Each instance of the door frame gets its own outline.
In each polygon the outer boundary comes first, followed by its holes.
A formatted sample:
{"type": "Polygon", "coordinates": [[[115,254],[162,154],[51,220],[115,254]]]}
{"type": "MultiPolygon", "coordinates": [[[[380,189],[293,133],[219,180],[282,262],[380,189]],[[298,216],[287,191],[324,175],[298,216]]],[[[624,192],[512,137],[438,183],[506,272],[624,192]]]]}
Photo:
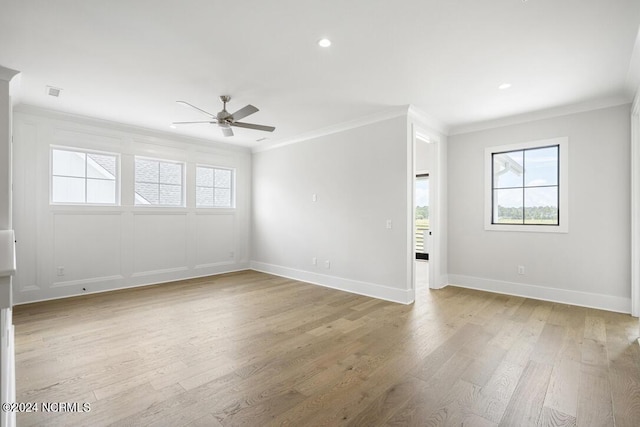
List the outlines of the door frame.
{"type": "Polygon", "coordinates": [[[407,288],[413,296],[410,300],[415,300],[415,241],[414,237],[415,223],[414,207],[415,203],[416,143],[418,139],[427,139],[433,146],[434,157],[430,172],[430,228],[432,232],[432,244],[429,263],[429,289],[439,289],[444,287],[448,284],[446,243],[447,239],[446,204],[446,129],[438,122],[411,106],[409,110],[407,128],[408,151],[407,156],[407,228],[406,232],[407,238],[406,263],[408,283],[407,288]]]}
{"type": "Polygon", "coordinates": [[[637,93],[631,108],[631,315],[635,317],[640,317],[640,93],[637,93]]]}

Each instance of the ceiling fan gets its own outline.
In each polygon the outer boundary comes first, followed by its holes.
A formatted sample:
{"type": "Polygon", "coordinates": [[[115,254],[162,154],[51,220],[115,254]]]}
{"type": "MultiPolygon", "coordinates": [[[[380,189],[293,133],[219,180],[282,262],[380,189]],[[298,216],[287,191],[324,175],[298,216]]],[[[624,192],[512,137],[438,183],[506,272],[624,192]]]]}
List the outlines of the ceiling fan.
{"type": "Polygon", "coordinates": [[[229,137],[234,135],[233,131],[230,127],[237,127],[271,132],[275,131],[275,127],[241,122],[236,121],[250,115],[256,113],[259,109],[250,104],[231,114],[226,109],[226,103],[230,101],[231,97],[227,95],[224,95],[219,97],[223,104],[223,109],[215,115],[208,112],[185,101],[177,101],[177,103],[191,107],[211,117],[211,119],[203,121],[189,121],[173,122],[174,125],[191,124],[203,123],[216,124],[220,127],[224,136],[229,137]]]}

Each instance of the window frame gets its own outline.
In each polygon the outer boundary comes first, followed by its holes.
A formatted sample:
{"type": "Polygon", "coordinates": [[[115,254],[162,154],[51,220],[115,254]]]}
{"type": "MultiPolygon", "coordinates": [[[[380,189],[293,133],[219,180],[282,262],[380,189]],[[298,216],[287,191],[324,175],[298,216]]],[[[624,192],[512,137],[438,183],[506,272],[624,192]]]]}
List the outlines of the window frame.
{"type": "MultiPolygon", "coordinates": [[[[186,162],[177,160],[169,160],[167,159],[150,157],[146,156],[134,155],[133,162],[133,206],[136,208],[186,208],[186,198],[187,186],[186,173],[187,166],[186,162]],[[153,204],[154,203],[144,204],[138,204],[136,201],[136,185],[138,182],[136,179],[137,160],[141,160],[152,161],[161,163],[176,164],[181,165],[182,169],[181,178],[181,201],[179,205],[153,204]]],[[[162,183],[159,181],[157,182],[158,188],[162,183]]],[[[156,184],[155,182],[148,184],[156,184]]]]}
{"type": "Polygon", "coordinates": [[[195,166],[195,175],[194,198],[194,204],[197,209],[236,209],[236,169],[231,167],[217,166],[207,164],[197,163],[195,166]],[[215,199],[215,188],[224,188],[215,186],[215,177],[213,187],[202,187],[197,184],[198,175],[198,168],[205,168],[214,170],[214,177],[215,175],[215,169],[231,171],[231,180],[230,184],[231,200],[230,206],[202,206],[198,205],[197,192],[198,187],[207,188],[214,188],[214,201],[215,199]]]}
{"type": "Polygon", "coordinates": [[[484,230],[491,231],[534,232],[568,233],[568,190],[569,186],[568,177],[568,137],[563,137],[554,138],[485,148],[485,197],[484,230]],[[558,168],[558,224],[499,224],[493,223],[493,155],[507,152],[528,150],[549,147],[558,145],[558,168]]]}
{"type": "MultiPolygon", "coordinates": [[[[113,152],[91,149],[77,147],[57,145],[50,145],[49,150],[49,204],[52,206],[103,206],[108,207],[117,206],[121,206],[121,154],[113,152]],[[115,199],[113,203],[105,203],[87,202],[87,183],[88,179],[100,179],[98,178],[88,178],[87,174],[86,159],[86,154],[95,154],[115,157],[116,161],[115,188],[115,199]],[[54,176],[61,177],[84,179],[85,183],[85,202],[57,202],[53,200],[53,188],[54,176]],[[85,173],[84,177],[80,177],[60,175],[54,175],[54,166],[53,151],[64,151],[85,154],[85,173]]],[[[106,179],[104,181],[112,181],[106,179]]]]}

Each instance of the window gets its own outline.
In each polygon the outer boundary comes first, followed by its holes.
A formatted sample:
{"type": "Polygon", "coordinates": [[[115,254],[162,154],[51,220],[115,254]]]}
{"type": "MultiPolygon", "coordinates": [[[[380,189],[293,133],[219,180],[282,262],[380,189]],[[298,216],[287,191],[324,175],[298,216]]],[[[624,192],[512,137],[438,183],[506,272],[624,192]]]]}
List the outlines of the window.
{"type": "Polygon", "coordinates": [[[184,163],[135,157],[135,205],[178,206],[184,206],[184,163]]]}
{"type": "Polygon", "coordinates": [[[567,138],[558,138],[552,140],[538,141],[527,143],[486,149],[488,194],[486,198],[487,210],[485,217],[485,228],[490,230],[519,231],[557,231],[564,232],[568,230],[566,222],[567,160],[567,138]]]}
{"type": "Polygon", "coordinates": [[[118,180],[119,158],[118,154],[73,150],[75,149],[51,148],[51,203],[72,204],[99,204],[114,205],[118,203],[119,195],[119,184],[118,180]]]}
{"type": "Polygon", "coordinates": [[[220,168],[205,166],[197,166],[196,171],[196,207],[200,208],[205,207],[230,208],[234,207],[234,170],[230,169],[220,168]]]}

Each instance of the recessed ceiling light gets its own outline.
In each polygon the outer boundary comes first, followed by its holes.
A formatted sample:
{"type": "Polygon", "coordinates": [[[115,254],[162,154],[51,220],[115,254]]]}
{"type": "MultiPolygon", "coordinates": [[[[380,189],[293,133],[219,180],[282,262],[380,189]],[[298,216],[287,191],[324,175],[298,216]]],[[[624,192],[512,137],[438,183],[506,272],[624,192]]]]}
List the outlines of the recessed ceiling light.
{"type": "Polygon", "coordinates": [[[512,85],[509,83],[504,83],[500,85],[497,87],[501,90],[509,89],[512,85]]]}
{"type": "Polygon", "coordinates": [[[168,126],[172,129],[176,129],[178,127],[174,124],[172,124],[168,126]]]}
{"type": "Polygon", "coordinates": [[[322,47],[327,47],[331,46],[331,42],[329,39],[325,38],[318,40],[318,45],[322,47]]]}

